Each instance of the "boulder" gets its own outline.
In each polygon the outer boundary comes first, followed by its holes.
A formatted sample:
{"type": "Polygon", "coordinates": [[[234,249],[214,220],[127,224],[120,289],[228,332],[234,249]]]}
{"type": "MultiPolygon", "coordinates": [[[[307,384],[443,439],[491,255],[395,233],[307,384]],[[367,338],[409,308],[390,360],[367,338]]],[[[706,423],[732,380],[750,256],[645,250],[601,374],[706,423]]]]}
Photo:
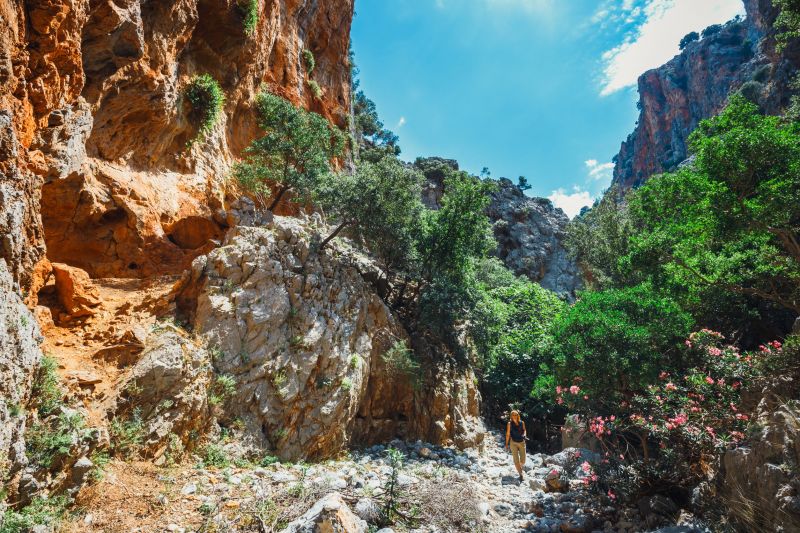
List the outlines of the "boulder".
{"type": "Polygon", "coordinates": [[[60,263],[52,263],[53,272],[58,300],[69,318],[73,318],[93,315],[96,309],[101,303],[98,290],[93,284],[87,272],[79,268],[60,263]]]}
{"type": "Polygon", "coordinates": [[[366,533],[368,529],[367,523],[351,511],[339,493],[331,493],[317,502],[302,516],[288,525],[281,533],[366,533]]]}

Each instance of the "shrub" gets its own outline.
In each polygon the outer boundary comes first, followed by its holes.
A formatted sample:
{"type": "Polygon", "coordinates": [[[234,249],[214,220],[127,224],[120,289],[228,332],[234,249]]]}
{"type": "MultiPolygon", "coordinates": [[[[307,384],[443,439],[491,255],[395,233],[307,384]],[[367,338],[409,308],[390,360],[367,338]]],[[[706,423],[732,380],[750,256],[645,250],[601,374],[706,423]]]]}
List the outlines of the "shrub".
{"type": "Polygon", "coordinates": [[[45,417],[56,411],[59,407],[63,405],[63,399],[64,393],[60,385],[60,380],[57,370],[57,362],[54,358],[47,356],[43,356],[33,382],[32,395],[40,417],[45,417]]]}
{"type": "Polygon", "coordinates": [[[680,50],[684,50],[690,43],[698,41],[700,39],[700,35],[696,32],[691,32],[683,37],[680,42],[679,45],[680,50]]]}
{"type": "Polygon", "coordinates": [[[113,455],[121,457],[130,457],[138,452],[142,444],[144,438],[145,426],[141,416],[141,412],[138,408],[133,410],[130,417],[126,419],[115,417],[112,421],[110,427],[110,451],[113,455]]]}
{"type": "Polygon", "coordinates": [[[740,88],[738,92],[740,94],[751,103],[758,105],[765,85],[755,80],[751,80],[744,83],[740,88]]]}
{"type": "Polygon", "coordinates": [[[318,100],[322,99],[323,92],[319,84],[314,80],[308,80],[307,83],[310,90],[313,96],[318,100]]]}
{"type": "Polygon", "coordinates": [[[346,377],[342,379],[341,383],[341,387],[343,391],[348,392],[352,389],[353,384],[351,379],[347,377],[346,377]]]}
{"type": "Polygon", "coordinates": [[[709,26],[702,31],[701,35],[703,39],[710,37],[720,32],[724,27],[720,24],[715,24],[710,26],[709,26]]]}
{"type": "Polygon", "coordinates": [[[214,381],[209,392],[208,399],[209,403],[213,406],[219,405],[228,399],[234,396],[236,392],[237,383],[234,377],[229,375],[219,375],[214,381]]]}
{"type": "Polygon", "coordinates": [[[243,28],[246,35],[251,36],[254,34],[258,22],[259,0],[237,0],[237,6],[243,18],[243,28]]]}
{"type": "Polygon", "coordinates": [[[0,532],[5,533],[26,533],[33,530],[38,526],[44,526],[48,530],[55,530],[66,515],[69,501],[65,496],[52,496],[47,498],[37,497],[27,506],[18,511],[10,509],[5,511],[0,518],[0,532]]]}
{"type": "MultiPolygon", "coordinates": [[[[649,286],[641,285],[636,287],[581,294],[579,301],[559,316],[554,322],[551,334],[552,339],[551,352],[556,383],[589,399],[602,410],[645,390],[647,386],[657,382],[659,373],[665,369],[679,369],[682,365],[680,343],[689,332],[693,322],[690,316],[681,310],[675,302],[652,291],[649,286]]],[[[545,388],[551,385],[545,380],[540,382],[545,388]]]]}
{"type": "Polygon", "coordinates": [[[26,435],[26,450],[29,461],[43,468],[48,469],[52,466],[57,458],[67,455],[80,436],[80,432],[83,428],[84,421],[81,415],[77,413],[69,413],[65,412],[56,417],[52,417],[47,421],[35,423],[28,431],[26,435]]]}
{"type": "Polygon", "coordinates": [[[230,459],[222,446],[215,443],[209,443],[204,446],[202,453],[202,462],[205,467],[211,467],[224,468],[231,465],[230,459]]]}
{"type": "Polygon", "coordinates": [[[420,364],[415,359],[412,352],[407,346],[405,341],[396,341],[389,350],[382,354],[382,359],[386,365],[390,376],[411,378],[414,384],[417,385],[420,372],[420,364]]]}
{"type": "Polygon", "coordinates": [[[302,56],[304,65],[306,72],[310,77],[315,68],[316,64],[315,58],[312,52],[308,49],[304,49],[302,52],[302,56]]]}
{"type": "Polygon", "coordinates": [[[198,130],[197,134],[190,143],[203,138],[209,133],[221,115],[225,99],[224,93],[218,82],[208,74],[202,74],[193,77],[184,90],[184,95],[191,105],[192,110],[191,115],[198,125],[198,130]]]}

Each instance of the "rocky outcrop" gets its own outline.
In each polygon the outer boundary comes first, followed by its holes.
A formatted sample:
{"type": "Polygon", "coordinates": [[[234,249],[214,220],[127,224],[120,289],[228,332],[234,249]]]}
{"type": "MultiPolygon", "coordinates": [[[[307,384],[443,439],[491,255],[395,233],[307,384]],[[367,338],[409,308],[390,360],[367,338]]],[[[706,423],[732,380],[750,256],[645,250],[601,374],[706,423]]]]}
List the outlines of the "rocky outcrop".
{"type": "Polygon", "coordinates": [[[623,144],[616,158],[613,182],[622,191],[639,186],[652,175],[673,170],[688,157],[687,140],[700,121],[715,115],[724,107],[730,94],[739,90],[747,97],[757,102],[765,112],[777,114],[787,105],[791,94],[789,83],[800,62],[800,48],[794,44],[779,54],[775,49],[773,22],[777,14],[769,0],[745,0],[747,18],[726,23],[717,33],[712,32],[699,41],[691,43],[677,56],[661,67],[646,72],[639,78],[640,114],[636,128],[623,144]]]}
{"type": "MultiPolygon", "coordinates": [[[[493,224],[493,231],[498,244],[495,254],[517,275],[525,276],[568,299],[574,298],[576,290],[582,287],[581,275],[577,266],[562,244],[569,219],[561,209],[555,208],[548,199],[529,197],[508,179],[502,178],[496,182],[498,187],[487,210],[487,215],[493,224]]],[[[430,209],[438,209],[444,192],[444,180],[449,173],[459,169],[457,161],[435,157],[417,159],[413,165],[426,177],[422,194],[423,203],[430,209]]]]}
{"type": "Polygon", "coordinates": [[[325,229],[317,216],[307,225],[295,219],[276,217],[267,228],[237,227],[229,234],[223,246],[195,260],[191,273],[180,285],[178,303],[215,354],[214,366],[218,374],[230,376],[236,381],[235,393],[225,411],[242,419],[256,444],[273,449],[283,458],[316,458],[333,456],[348,443],[385,441],[399,435],[427,438],[436,442],[455,441],[465,445],[480,440],[479,397],[468,370],[457,372],[444,365],[435,368],[429,384],[382,357],[398,343],[408,343],[406,331],[362,275],[364,259],[338,243],[323,253],[313,251],[325,229]]]}
{"type": "Polygon", "coordinates": [[[330,493],[316,503],[302,516],[288,525],[281,533],[313,533],[320,532],[355,533],[366,533],[368,529],[367,522],[355,515],[339,493],[330,493]]]}
{"type": "Polygon", "coordinates": [[[736,521],[742,526],[753,530],[800,531],[800,434],[800,403],[797,399],[800,387],[796,380],[789,377],[781,377],[767,387],[757,397],[761,397],[752,413],[754,425],[746,445],[727,451],[723,456],[721,474],[719,478],[721,494],[736,521]]]}
{"type": "Polygon", "coordinates": [[[569,255],[563,244],[569,219],[561,209],[555,208],[550,200],[543,198],[534,198],[526,196],[519,188],[506,179],[499,179],[498,189],[492,196],[492,201],[486,213],[493,222],[494,235],[498,243],[497,255],[516,275],[523,275],[568,299],[574,298],[576,291],[582,287],[581,276],[576,263],[569,255]]]}
{"type": "Polygon", "coordinates": [[[184,270],[195,256],[207,252],[225,228],[224,179],[232,159],[256,136],[257,128],[250,103],[261,86],[322,114],[341,127],[346,127],[349,110],[349,28],[353,11],[353,0],[327,0],[309,3],[285,0],[258,2],[258,21],[252,34],[246,34],[240,1],[181,0],[174,2],[144,2],[140,0],[0,0],[0,164],[2,205],[0,228],[5,236],[2,255],[24,288],[35,286],[35,267],[44,254],[45,241],[51,260],[82,268],[91,276],[142,277],[184,270]],[[197,130],[181,92],[192,76],[206,72],[215,77],[227,95],[223,116],[205,141],[186,146],[197,130]],[[315,69],[308,75],[303,58],[305,48],[315,54],[315,69]],[[313,79],[323,90],[315,97],[308,82],[313,79]]]}
{"type": "Polygon", "coordinates": [[[23,302],[4,260],[0,258],[0,486],[8,475],[14,473],[26,464],[24,434],[26,422],[24,407],[29,398],[34,370],[38,367],[42,355],[39,346],[41,337],[36,321],[23,302]]]}

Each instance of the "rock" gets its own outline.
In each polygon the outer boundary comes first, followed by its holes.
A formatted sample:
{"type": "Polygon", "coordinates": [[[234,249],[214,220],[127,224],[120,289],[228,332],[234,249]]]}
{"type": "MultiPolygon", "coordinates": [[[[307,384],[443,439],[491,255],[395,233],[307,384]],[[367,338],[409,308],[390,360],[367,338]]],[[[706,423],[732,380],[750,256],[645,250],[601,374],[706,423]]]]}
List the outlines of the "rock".
{"type": "Polygon", "coordinates": [[[726,24],[721,31],[690,44],[678,55],[664,65],[641,75],[638,81],[641,113],[635,130],[622,145],[616,160],[613,183],[625,191],[642,184],[650,176],[675,169],[687,156],[687,139],[701,120],[714,116],[724,107],[730,94],[748,83],[762,110],[775,115],[785,106],[792,91],[789,82],[798,63],[798,54],[790,47],[783,53],[776,53],[774,37],[775,30],[772,26],[775,15],[771,2],[759,0],[745,0],[747,16],[742,22],[726,24]]]}
{"type": "Polygon", "coordinates": [[[124,416],[133,408],[138,408],[144,424],[143,446],[144,452],[152,457],[161,457],[178,440],[187,450],[170,450],[176,460],[194,444],[189,434],[202,431],[208,423],[208,391],[212,378],[209,369],[211,357],[207,350],[186,337],[176,329],[168,327],[154,332],[146,339],[144,351],[130,373],[127,384],[121,387],[117,408],[123,410],[119,416],[124,416]]]}
{"type": "Polygon", "coordinates": [[[548,492],[560,492],[564,493],[569,491],[569,481],[562,467],[558,466],[553,466],[547,474],[545,480],[546,487],[548,492]]]}
{"type": "Polygon", "coordinates": [[[73,464],[71,471],[72,487],[80,487],[87,479],[87,477],[94,468],[94,464],[88,457],[82,456],[73,464]]]}
{"type": "Polygon", "coordinates": [[[513,507],[507,503],[501,502],[502,503],[495,504],[493,508],[495,512],[499,515],[504,516],[510,516],[513,512],[513,507]]]}
{"type": "Polygon", "coordinates": [[[354,508],[355,514],[367,522],[371,524],[377,523],[380,519],[382,515],[380,507],[375,501],[369,498],[360,498],[354,508]]]}
{"type": "Polygon", "coordinates": [[[24,436],[26,418],[17,413],[18,408],[29,400],[33,377],[42,356],[39,346],[42,340],[36,320],[25,305],[8,269],[5,260],[0,259],[0,348],[0,390],[0,455],[7,463],[7,474],[11,475],[17,472],[27,464],[24,436]]]}
{"type": "Polygon", "coordinates": [[[535,477],[530,477],[528,480],[529,487],[535,491],[546,491],[547,487],[546,483],[543,479],[535,477]]]}
{"type": "Polygon", "coordinates": [[[302,516],[288,525],[282,532],[287,533],[310,533],[327,532],[350,533],[366,533],[368,527],[366,522],[351,511],[339,493],[331,493],[317,502],[302,516]]]}
{"type": "Polygon", "coordinates": [[[559,528],[562,533],[589,533],[591,530],[591,525],[589,520],[584,516],[574,516],[560,524],[559,528]]]}
{"type": "Polygon", "coordinates": [[[184,495],[190,495],[194,494],[197,490],[197,488],[196,484],[192,483],[187,483],[189,484],[184,485],[182,489],[181,490],[181,494],[184,495]]]}
{"type": "Polygon", "coordinates": [[[74,318],[94,315],[96,307],[100,306],[99,292],[90,279],[88,274],[82,269],[59,263],[52,263],[53,273],[59,302],[65,310],[69,318],[74,318]]]}
{"type": "MultiPolygon", "coordinates": [[[[442,444],[450,441],[462,447],[477,444],[483,437],[479,396],[471,371],[444,364],[431,369],[430,386],[415,388],[412,377],[391,369],[381,357],[400,339],[409,339],[406,331],[354,264],[362,264],[368,259],[335,241],[322,254],[310,253],[311,243],[321,238],[320,231],[297,219],[275,216],[271,229],[240,227],[230,231],[223,246],[197,259],[177,288],[179,305],[196,330],[215,351],[214,370],[239,382],[227,409],[229,415],[241,417],[253,442],[270,449],[283,459],[326,458],[337,454],[345,444],[371,444],[401,435],[442,444]],[[304,257],[306,276],[296,271],[295,259],[304,257]],[[362,362],[354,366],[353,357],[362,362]]],[[[414,350],[432,349],[421,339],[414,350]]]]}
{"type": "MultiPolygon", "coordinates": [[[[487,214],[493,224],[493,231],[499,245],[495,253],[516,275],[524,275],[546,288],[573,300],[576,291],[582,287],[581,277],[576,264],[569,256],[562,243],[569,218],[559,209],[555,208],[548,199],[529,197],[507,179],[503,178],[497,182],[498,190],[492,194],[492,200],[487,209],[487,214]]],[[[457,161],[434,158],[417,158],[413,165],[427,177],[423,189],[423,202],[429,209],[438,209],[444,192],[444,181],[447,175],[458,168],[457,161]]]]}
{"type": "Polygon", "coordinates": [[[644,516],[649,527],[655,527],[672,522],[673,523],[677,520],[680,510],[678,506],[668,497],[661,495],[655,495],[651,497],[641,499],[638,503],[638,507],[641,515],[644,516]]]}

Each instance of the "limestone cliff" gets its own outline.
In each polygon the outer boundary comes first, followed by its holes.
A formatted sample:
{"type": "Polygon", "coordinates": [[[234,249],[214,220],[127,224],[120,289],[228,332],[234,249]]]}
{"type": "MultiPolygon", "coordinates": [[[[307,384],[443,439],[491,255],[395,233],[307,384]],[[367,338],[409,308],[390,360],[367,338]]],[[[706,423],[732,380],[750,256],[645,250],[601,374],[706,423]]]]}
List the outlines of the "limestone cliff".
{"type": "MultiPolygon", "coordinates": [[[[517,275],[524,276],[569,299],[575,297],[575,291],[582,287],[582,279],[576,264],[563,245],[568,218],[561,209],[555,208],[548,199],[530,197],[507,179],[501,178],[497,183],[497,191],[493,194],[486,213],[493,224],[493,231],[498,244],[495,254],[517,275]]],[[[444,192],[444,180],[449,170],[458,170],[458,161],[432,157],[418,159],[414,164],[424,175],[426,179],[423,189],[423,203],[430,209],[438,209],[444,192]]]]}
{"type": "Polygon", "coordinates": [[[716,32],[710,30],[702,40],[688,44],[680,54],[661,67],[646,72],[639,78],[640,114],[635,130],[622,145],[616,158],[613,182],[623,191],[640,185],[652,175],[673,170],[687,158],[687,139],[700,121],[715,115],[724,107],[731,92],[741,90],[749,98],[755,101],[768,113],[779,113],[788,103],[790,92],[788,85],[800,62],[800,47],[792,45],[782,53],[776,52],[773,23],[777,14],[769,0],[745,0],[747,18],[729,22],[716,32]]]}
{"type": "Polygon", "coordinates": [[[183,270],[197,254],[208,250],[209,240],[218,239],[226,225],[223,182],[229,163],[255,136],[256,126],[250,106],[260,85],[318,112],[345,127],[349,110],[349,28],[353,11],[353,0],[269,0],[258,3],[258,23],[250,36],[244,31],[242,10],[236,0],[181,0],[173,2],[149,2],[138,0],[1,0],[0,7],[0,161],[4,244],[2,252],[15,278],[34,296],[49,268],[42,262],[46,243],[48,259],[81,267],[92,276],[142,277],[183,270]],[[209,72],[227,94],[223,116],[205,141],[187,148],[187,141],[197,133],[181,93],[190,77],[209,72]],[[323,88],[319,99],[312,93],[302,56],[305,48],[315,55],[316,67],[310,76],[323,88]]]}

